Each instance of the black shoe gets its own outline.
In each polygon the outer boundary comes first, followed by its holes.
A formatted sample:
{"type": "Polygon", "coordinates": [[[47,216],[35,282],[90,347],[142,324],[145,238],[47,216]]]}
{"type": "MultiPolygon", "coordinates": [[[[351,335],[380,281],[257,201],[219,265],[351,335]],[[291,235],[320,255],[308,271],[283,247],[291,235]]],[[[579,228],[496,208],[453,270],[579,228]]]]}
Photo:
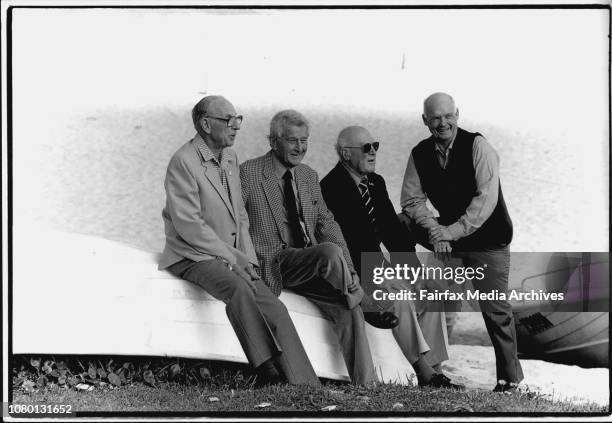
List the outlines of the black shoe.
{"type": "Polygon", "coordinates": [[[255,382],[253,386],[255,388],[260,388],[273,385],[277,385],[286,383],[285,378],[279,375],[277,376],[269,376],[257,375],[255,382]]]}
{"type": "Polygon", "coordinates": [[[270,385],[274,385],[284,383],[285,379],[278,371],[273,360],[269,359],[263,363],[255,369],[256,373],[256,377],[254,387],[258,388],[270,385]]]}
{"type": "Polygon", "coordinates": [[[498,382],[493,391],[494,392],[499,392],[510,393],[517,392],[518,390],[518,383],[501,381],[498,381],[498,382]]]}
{"type": "Polygon", "coordinates": [[[452,383],[450,378],[445,375],[441,373],[435,373],[430,380],[426,383],[419,385],[419,386],[423,387],[440,388],[444,388],[458,390],[464,390],[465,386],[461,384],[452,383]]]}
{"type": "Polygon", "coordinates": [[[399,320],[397,316],[390,312],[364,312],[365,321],[375,327],[382,329],[391,329],[395,327],[399,324],[399,320]]]}

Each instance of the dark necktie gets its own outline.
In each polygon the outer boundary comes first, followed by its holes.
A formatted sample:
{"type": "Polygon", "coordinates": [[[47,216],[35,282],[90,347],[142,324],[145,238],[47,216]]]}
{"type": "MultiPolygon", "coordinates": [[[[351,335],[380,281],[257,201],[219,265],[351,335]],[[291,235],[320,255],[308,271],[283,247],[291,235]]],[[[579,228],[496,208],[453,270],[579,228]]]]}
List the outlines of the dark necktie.
{"type": "Polygon", "coordinates": [[[367,177],[363,177],[358,186],[361,196],[362,203],[363,203],[368,215],[368,219],[371,226],[376,231],[376,224],[375,226],[376,220],[374,214],[374,208],[373,204],[368,187],[368,181],[367,177]]]}
{"type": "Polygon", "coordinates": [[[292,180],[293,178],[291,173],[288,169],[283,176],[284,184],[285,207],[286,207],[289,224],[293,240],[294,247],[299,248],[304,248],[305,244],[299,216],[297,208],[296,199],[292,185],[292,180]]]}

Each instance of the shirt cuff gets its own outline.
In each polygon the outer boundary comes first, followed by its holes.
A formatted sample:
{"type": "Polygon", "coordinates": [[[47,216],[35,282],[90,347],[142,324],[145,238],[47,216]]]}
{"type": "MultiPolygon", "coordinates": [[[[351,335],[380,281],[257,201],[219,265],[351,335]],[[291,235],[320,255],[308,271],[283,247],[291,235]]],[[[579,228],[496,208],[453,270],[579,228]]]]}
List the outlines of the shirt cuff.
{"type": "Polygon", "coordinates": [[[456,222],[446,227],[447,228],[451,235],[453,239],[453,241],[455,241],[465,236],[466,236],[463,226],[460,222],[456,222]]]}

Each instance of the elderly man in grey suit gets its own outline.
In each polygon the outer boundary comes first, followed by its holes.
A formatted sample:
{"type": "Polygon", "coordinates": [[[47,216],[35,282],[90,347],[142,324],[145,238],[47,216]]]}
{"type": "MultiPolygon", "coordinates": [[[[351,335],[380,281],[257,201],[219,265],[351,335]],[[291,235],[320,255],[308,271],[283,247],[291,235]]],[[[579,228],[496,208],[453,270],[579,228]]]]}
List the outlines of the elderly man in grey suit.
{"type": "Polygon", "coordinates": [[[255,269],[258,264],[249,233],[249,220],[242,201],[237,156],[231,148],[242,122],[242,116],[237,115],[233,105],[222,96],[207,96],[195,105],[191,114],[197,134],[177,151],[170,161],[165,179],[166,205],[162,214],[165,226],[166,242],[159,268],[168,270],[173,274],[197,285],[226,304],[226,313],[250,364],[255,367],[263,381],[272,383],[286,380],[293,384],[319,385],[318,379],[311,365],[286,308],[259,277],[255,269]]]}
{"type": "MultiPolygon", "coordinates": [[[[262,276],[277,296],[283,287],[289,288],[313,301],[332,323],[339,340],[349,375],[354,383],[364,384],[378,380],[374,368],[370,350],[365,331],[364,316],[360,304],[365,297],[340,228],[327,208],[322,196],[316,172],[308,166],[301,163],[307,150],[310,126],[304,116],[294,110],[285,110],[276,114],[271,121],[269,139],[271,150],[263,156],[244,162],[240,167],[244,202],[251,221],[250,231],[261,266],[262,276]]],[[[397,323],[397,318],[389,313],[370,313],[376,324],[383,327],[391,327],[397,323]]]]}

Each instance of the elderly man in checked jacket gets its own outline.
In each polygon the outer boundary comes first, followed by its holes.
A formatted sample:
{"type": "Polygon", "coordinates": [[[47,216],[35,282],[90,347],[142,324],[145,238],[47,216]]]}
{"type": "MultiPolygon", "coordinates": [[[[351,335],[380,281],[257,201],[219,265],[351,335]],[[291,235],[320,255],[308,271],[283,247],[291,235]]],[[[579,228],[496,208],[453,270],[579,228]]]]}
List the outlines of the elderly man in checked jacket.
{"type": "MultiPolygon", "coordinates": [[[[364,315],[360,304],[365,297],[340,228],[323,200],[316,171],[301,162],[307,150],[309,133],[308,121],[299,113],[292,110],[285,110],[276,114],[271,121],[269,138],[271,150],[263,156],[244,162],[240,167],[240,173],[244,203],[250,219],[250,233],[261,268],[261,275],[275,294],[279,295],[282,288],[289,288],[313,301],[331,322],[338,337],[348,371],[354,383],[363,384],[377,380],[365,331],[364,315]]],[[[397,318],[391,313],[368,313],[368,321],[377,326],[389,328],[397,324],[397,318]]]]}

